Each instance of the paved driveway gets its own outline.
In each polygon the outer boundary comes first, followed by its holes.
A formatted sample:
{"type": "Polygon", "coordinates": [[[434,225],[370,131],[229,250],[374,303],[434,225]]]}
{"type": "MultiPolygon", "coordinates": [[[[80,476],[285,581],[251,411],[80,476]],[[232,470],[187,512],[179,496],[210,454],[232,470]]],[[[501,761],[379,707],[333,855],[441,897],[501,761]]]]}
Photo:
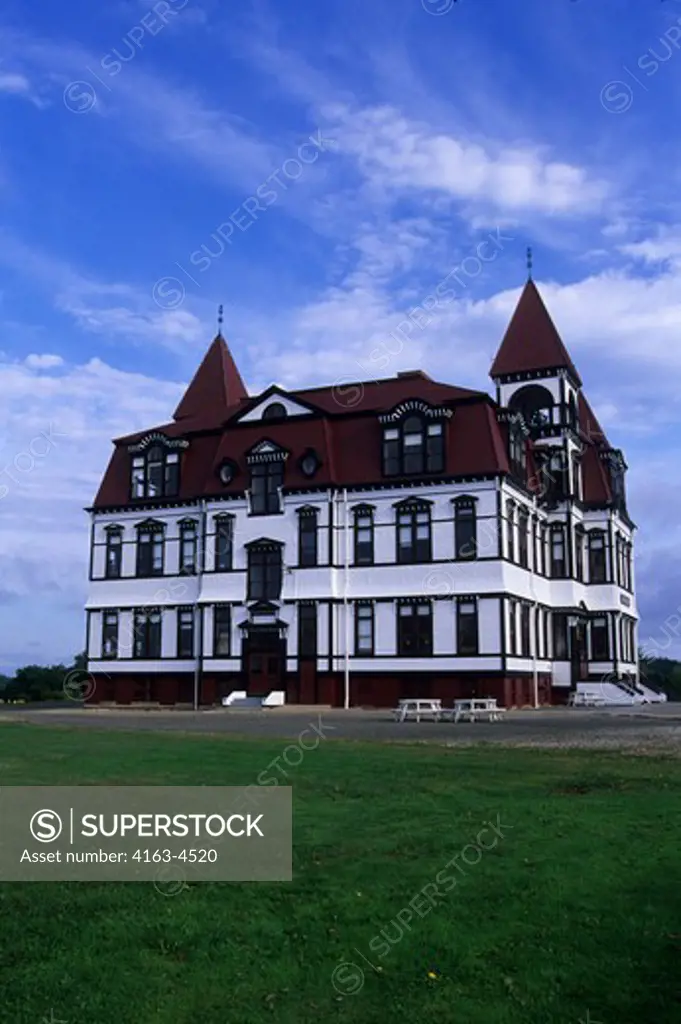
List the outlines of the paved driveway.
{"type": "Polygon", "coordinates": [[[58,707],[9,706],[0,709],[0,721],[21,721],[41,725],[91,729],[168,731],[295,740],[314,725],[329,739],[394,742],[435,742],[441,744],[491,743],[536,746],[572,746],[606,748],[664,749],[668,752],[681,752],[681,704],[654,705],[640,708],[574,709],[562,708],[507,712],[505,721],[497,723],[395,723],[388,711],[372,711],[293,707],[261,711],[214,709],[200,712],[147,710],[97,709],[62,705],[58,707]]]}

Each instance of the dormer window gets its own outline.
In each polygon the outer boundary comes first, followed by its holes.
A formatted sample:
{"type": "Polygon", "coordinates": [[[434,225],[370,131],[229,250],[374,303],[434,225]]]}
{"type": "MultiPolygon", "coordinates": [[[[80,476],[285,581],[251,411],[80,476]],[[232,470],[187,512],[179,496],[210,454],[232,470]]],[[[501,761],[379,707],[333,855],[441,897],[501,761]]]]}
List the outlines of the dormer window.
{"type": "Polygon", "coordinates": [[[289,453],[272,442],[265,440],[258,443],[247,456],[250,472],[250,515],[268,515],[282,512],[282,492],[285,461],[289,453]]]}
{"type": "Polygon", "coordinates": [[[427,473],[441,473],[444,468],[444,427],[441,422],[427,423],[421,415],[409,415],[399,424],[385,426],[383,436],[383,476],[412,476],[427,473]]]}
{"type": "Polygon", "coordinates": [[[131,469],[131,495],[133,499],[146,498],[173,497],[179,493],[180,454],[177,447],[187,447],[187,442],[169,442],[161,435],[155,435],[152,443],[143,442],[128,449],[132,452],[131,469]]]}

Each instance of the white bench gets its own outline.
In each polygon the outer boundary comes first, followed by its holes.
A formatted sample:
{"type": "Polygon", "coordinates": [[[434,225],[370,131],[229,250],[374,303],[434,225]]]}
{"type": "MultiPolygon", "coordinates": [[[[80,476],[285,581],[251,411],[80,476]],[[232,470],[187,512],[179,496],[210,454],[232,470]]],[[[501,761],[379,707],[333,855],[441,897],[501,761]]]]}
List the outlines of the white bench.
{"type": "Polygon", "coordinates": [[[399,701],[398,707],[394,709],[393,714],[396,720],[402,722],[412,718],[419,722],[423,718],[439,721],[443,713],[440,699],[404,699],[399,701]]]}
{"type": "Polygon", "coordinates": [[[455,700],[454,708],[444,713],[457,724],[461,719],[473,722],[480,720],[487,720],[491,722],[502,721],[506,709],[498,707],[496,699],[488,698],[469,699],[455,700]]]}

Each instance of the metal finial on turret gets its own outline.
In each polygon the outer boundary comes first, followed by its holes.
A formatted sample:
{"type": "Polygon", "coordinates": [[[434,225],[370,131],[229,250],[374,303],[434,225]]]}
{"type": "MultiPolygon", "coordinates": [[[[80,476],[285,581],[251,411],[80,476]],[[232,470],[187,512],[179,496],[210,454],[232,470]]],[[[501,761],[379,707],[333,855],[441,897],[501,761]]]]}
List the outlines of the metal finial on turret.
{"type": "Polygon", "coordinates": [[[222,326],[224,321],[223,314],[223,306],[221,303],[218,308],[218,315],[217,319],[218,327],[218,334],[222,335],[222,326]]]}
{"type": "Polygon", "coordinates": [[[527,248],[526,256],[528,276],[528,280],[532,278],[532,272],[533,262],[532,251],[531,246],[527,248]]]}

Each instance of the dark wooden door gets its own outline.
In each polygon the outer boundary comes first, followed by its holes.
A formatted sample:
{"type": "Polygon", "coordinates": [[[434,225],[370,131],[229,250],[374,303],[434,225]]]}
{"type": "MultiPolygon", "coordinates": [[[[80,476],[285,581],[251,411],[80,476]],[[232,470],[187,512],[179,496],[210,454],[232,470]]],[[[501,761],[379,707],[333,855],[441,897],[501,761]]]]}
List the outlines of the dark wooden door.
{"type": "Polygon", "coordinates": [[[586,641],[586,627],[583,622],[571,628],[571,680],[573,685],[579,682],[587,681],[588,677],[588,663],[586,641]]]}
{"type": "Polygon", "coordinates": [[[282,689],[282,657],[279,651],[255,650],[250,650],[247,656],[247,695],[252,696],[265,696],[274,690],[282,689]]]}

